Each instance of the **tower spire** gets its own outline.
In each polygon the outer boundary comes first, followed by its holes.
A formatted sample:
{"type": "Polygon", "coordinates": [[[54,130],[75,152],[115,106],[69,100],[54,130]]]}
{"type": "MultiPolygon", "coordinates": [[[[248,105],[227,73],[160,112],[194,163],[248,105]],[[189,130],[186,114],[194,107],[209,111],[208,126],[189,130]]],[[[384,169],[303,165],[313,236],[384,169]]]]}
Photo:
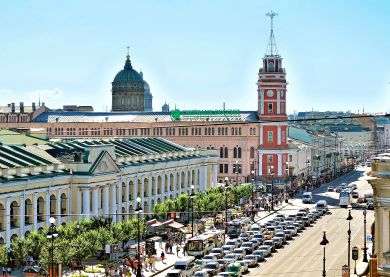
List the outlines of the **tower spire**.
{"type": "Polygon", "coordinates": [[[269,16],[271,21],[271,28],[270,32],[269,41],[267,46],[266,55],[272,56],[277,55],[278,55],[278,52],[274,35],[273,28],[273,18],[278,15],[278,14],[273,11],[269,11],[271,12],[266,13],[266,16],[269,16]]]}
{"type": "Polygon", "coordinates": [[[129,49],[130,47],[128,46],[126,47],[127,49],[126,61],[125,64],[124,69],[132,69],[131,61],[130,60],[129,49]]]}

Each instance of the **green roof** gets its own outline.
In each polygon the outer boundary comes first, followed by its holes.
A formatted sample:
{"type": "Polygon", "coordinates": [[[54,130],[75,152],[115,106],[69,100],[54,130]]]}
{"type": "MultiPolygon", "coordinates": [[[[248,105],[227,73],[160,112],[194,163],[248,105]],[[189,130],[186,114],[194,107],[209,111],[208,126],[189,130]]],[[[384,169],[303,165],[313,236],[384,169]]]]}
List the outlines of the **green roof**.
{"type": "Polygon", "coordinates": [[[0,142],[4,145],[21,145],[46,144],[48,143],[48,141],[38,138],[24,134],[5,129],[4,130],[0,130],[0,142]]]}

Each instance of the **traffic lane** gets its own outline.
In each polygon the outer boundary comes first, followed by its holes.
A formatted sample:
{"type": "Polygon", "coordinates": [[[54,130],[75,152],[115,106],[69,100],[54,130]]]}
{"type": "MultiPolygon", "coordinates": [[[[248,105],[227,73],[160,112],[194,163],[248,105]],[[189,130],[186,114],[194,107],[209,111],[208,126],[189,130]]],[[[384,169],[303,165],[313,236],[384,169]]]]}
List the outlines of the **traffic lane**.
{"type": "MultiPolygon", "coordinates": [[[[326,265],[328,276],[341,276],[341,266],[347,262],[347,238],[348,222],[346,219],[348,214],[345,209],[334,209],[331,215],[327,215],[318,220],[313,227],[308,228],[298,237],[287,245],[272,257],[268,259],[266,263],[262,263],[259,268],[253,269],[248,276],[308,276],[320,276],[322,271],[322,261],[323,249],[319,244],[322,238],[323,230],[327,230],[327,237],[330,243],[326,248],[326,265]]],[[[357,210],[353,210],[351,215],[355,218],[351,222],[351,247],[356,245],[363,246],[363,216],[362,211],[357,210]]],[[[370,210],[367,215],[367,231],[374,218],[374,213],[370,210]]]]}

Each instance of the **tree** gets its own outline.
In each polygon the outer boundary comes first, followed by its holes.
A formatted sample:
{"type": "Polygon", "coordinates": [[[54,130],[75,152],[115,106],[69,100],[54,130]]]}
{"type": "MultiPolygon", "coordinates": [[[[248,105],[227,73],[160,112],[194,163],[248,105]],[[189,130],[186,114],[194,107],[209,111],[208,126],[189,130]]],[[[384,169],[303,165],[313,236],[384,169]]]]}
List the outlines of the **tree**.
{"type": "Polygon", "coordinates": [[[0,245],[0,265],[5,266],[7,265],[8,261],[8,250],[6,245],[2,245],[1,247],[0,245]]]}
{"type": "Polygon", "coordinates": [[[12,257],[15,261],[18,266],[23,265],[27,261],[29,254],[29,245],[28,238],[21,237],[14,240],[12,241],[11,246],[11,255],[12,257]]]}

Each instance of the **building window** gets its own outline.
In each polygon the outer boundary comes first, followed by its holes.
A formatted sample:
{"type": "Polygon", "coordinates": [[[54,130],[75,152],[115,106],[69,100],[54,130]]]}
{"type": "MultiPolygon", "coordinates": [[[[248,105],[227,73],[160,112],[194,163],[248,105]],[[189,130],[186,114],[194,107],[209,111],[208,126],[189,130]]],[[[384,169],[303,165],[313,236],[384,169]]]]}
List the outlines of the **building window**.
{"type": "Polygon", "coordinates": [[[221,164],[219,166],[219,173],[224,173],[224,166],[225,165],[221,164]]]}
{"type": "Polygon", "coordinates": [[[267,155],[267,163],[272,163],[273,161],[273,156],[271,155],[267,155]]]}
{"type": "Polygon", "coordinates": [[[285,131],[282,131],[281,133],[282,137],[281,138],[282,142],[285,142],[285,131]]]}
{"type": "Polygon", "coordinates": [[[224,173],[228,173],[228,164],[224,164],[224,173]]]}
{"type": "Polygon", "coordinates": [[[225,155],[223,156],[226,158],[228,158],[228,149],[229,148],[225,147],[224,152],[225,155]]]}
{"type": "Polygon", "coordinates": [[[255,147],[251,147],[250,150],[250,158],[253,159],[254,157],[254,151],[255,153],[254,148],[255,147]]]}
{"type": "Polygon", "coordinates": [[[242,165],[240,164],[233,164],[233,173],[234,173],[238,174],[237,173],[241,174],[242,172],[242,165]]]}
{"type": "Polygon", "coordinates": [[[289,162],[292,162],[292,155],[289,155],[289,162]]]}
{"type": "Polygon", "coordinates": [[[273,103],[268,103],[268,113],[273,113],[273,103]]]}
{"type": "Polygon", "coordinates": [[[238,148],[234,147],[233,152],[233,158],[237,158],[237,149],[238,148]]]}
{"type": "Polygon", "coordinates": [[[280,104],[280,113],[283,114],[285,113],[285,104],[286,103],[282,102],[280,104]]]}
{"type": "Polygon", "coordinates": [[[238,135],[241,136],[242,134],[242,129],[240,126],[238,129],[238,135]]]}
{"type": "Polygon", "coordinates": [[[220,147],[220,158],[223,158],[224,156],[224,148],[222,147],[220,147]]]}
{"type": "Polygon", "coordinates": [[[241,147],[238,147],[237,150],[237,154],[238,158],[242,158],[242,152],[241,147]]]}
{"type": "Polygon", "coordinates": [[[267,138],[268,142],[272,143],[273,141],[273,131],[268,131],[267,133],[268,137],[267,138]]]}

